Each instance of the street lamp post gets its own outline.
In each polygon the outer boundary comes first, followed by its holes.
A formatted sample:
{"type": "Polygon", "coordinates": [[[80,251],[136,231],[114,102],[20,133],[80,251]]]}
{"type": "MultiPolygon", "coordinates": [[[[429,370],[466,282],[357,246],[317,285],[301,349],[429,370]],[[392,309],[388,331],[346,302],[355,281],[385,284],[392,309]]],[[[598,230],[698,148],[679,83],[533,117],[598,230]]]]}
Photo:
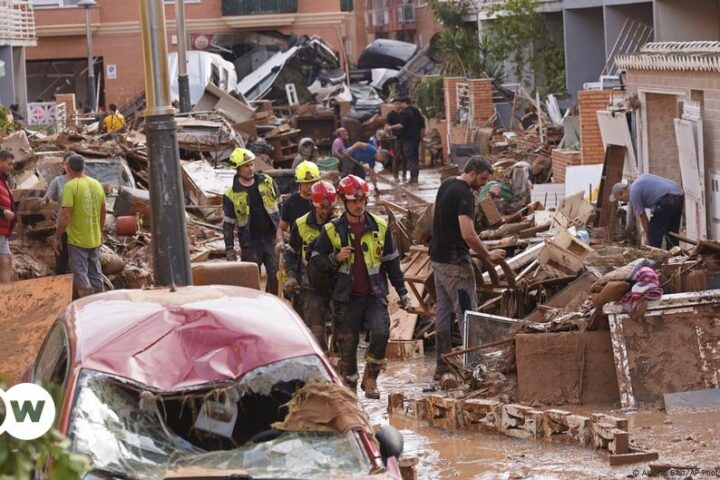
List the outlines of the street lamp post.
{"type": "Polygon", "coordinates": [[[178,67],[178,88],[180,112],[185,113],[190,112],[191,106],[189,79],[187,74],[186,43],[184,0],[175,0],[178,47],[177,57],[178,67]]]}
{"type": "Polygon", "coordinates": [[[96,6],[96,0],[80,0],[78,7],[84,8],[85,12],[86,35],[87,45],[87,60],[88,64],[87,87],[87,93],[86,104],[92,111],[96,111],[96,83],[94,69],[92,37],[91,24],[91,13],[90,8],[96,6]]]}
{"type": "Polygon", "coordinates": [[[141,26],[145,79],[146,104],[145,117],[146,133],[150,170],[150,189],[152,242],[155,276],[158,286],[191,285],[192,281],[182,182],[180,173],[179,150],[176,131],[175,110],[171,105],[164,4],[164,0],[140,0],[141,26]]]}

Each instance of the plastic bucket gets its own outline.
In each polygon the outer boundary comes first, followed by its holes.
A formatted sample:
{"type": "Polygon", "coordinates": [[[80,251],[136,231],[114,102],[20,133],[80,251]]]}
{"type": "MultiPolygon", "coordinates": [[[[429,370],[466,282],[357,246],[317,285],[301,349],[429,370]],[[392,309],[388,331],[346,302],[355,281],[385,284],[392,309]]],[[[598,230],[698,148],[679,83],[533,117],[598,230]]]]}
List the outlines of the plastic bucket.
{"type": "Polygon", "coordinates": [[[136,234],[138,230],[138,217],[135,215],[131,216],[121,216],[116,218],[116,234],[122,236],[130,236],[136,234]]]}

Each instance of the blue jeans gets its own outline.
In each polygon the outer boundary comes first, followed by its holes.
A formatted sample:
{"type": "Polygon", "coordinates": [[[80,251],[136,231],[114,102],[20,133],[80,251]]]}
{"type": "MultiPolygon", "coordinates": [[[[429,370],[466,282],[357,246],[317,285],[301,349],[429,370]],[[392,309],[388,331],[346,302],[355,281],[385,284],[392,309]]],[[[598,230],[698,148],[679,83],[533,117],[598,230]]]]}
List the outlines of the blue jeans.
{"type": "Polygon", "coordinates": [[[73,275],[74,286],[79,290],[93,290],[95,293],[104,291],[104,285],[99,255],[100,247],[89,249],[72,245],[68,245],[70,265],[70,269],[73,275]]]}

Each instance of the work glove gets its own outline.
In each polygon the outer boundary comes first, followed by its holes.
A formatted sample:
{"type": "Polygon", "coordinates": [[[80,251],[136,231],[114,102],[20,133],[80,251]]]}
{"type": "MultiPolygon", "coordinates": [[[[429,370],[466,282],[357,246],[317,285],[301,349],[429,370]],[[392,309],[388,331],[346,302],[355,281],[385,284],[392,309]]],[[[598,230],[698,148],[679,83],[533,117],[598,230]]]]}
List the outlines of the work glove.
{"type": "Polygon", "coordinates": [[[232,249],[226,251],[226,257],[227,261],[237,261],[237,254],[234,249],[232,249]]]}
{"type": "Polygon", "coordinates": [[[398,303],[401,309],[406,310],[410,307],[411,298],[410,297],[409,293],[406,292],[400,296],[398,303]]]}
{"type": "Polygon", "coordinates": [[[301,289],[301,287],[296,279],[292,277],[288,277],[285,282],[284,288],[285,290],[293,295],[295,295],[299,293],[301,289]]]}
{"type": "Polygon", "coordinates": [[[275,252],[277,255],[284,254],[286,250],[286,244],[283,242],[277,242],[275,246],[275,252]]]}

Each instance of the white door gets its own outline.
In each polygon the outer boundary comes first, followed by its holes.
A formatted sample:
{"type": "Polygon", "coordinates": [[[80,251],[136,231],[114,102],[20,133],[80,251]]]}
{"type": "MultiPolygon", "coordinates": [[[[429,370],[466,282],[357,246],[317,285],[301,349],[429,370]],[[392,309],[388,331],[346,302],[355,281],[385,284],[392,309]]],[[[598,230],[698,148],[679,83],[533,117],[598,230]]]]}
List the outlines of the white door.
{"type": "Polygon", "coordinates": [[[674,120],[676,138],[678,147],[682,184],[685,194],[686,234],[687,238],[700,240],[707,239],[707,216],[705,202],[704,173],[704,159],[702,153],[702,119],[691,120],[682,118],[674,120]]]}

